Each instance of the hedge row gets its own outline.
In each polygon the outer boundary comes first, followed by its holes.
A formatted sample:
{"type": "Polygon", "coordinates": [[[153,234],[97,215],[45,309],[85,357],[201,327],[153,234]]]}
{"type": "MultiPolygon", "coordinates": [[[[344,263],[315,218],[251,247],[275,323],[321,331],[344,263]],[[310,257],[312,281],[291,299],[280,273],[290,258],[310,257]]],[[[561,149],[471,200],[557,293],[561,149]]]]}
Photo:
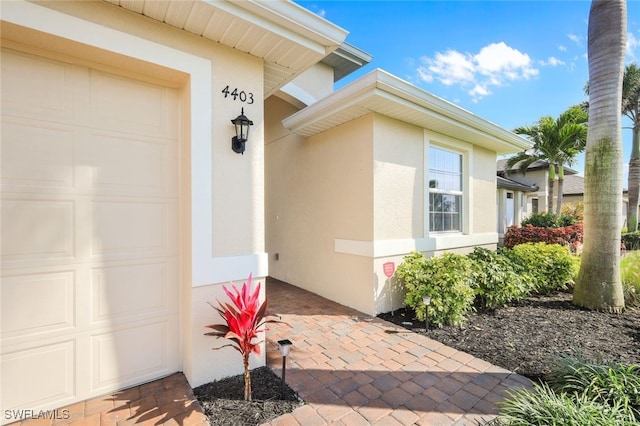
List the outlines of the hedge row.
{"type": "Polygon", "coordinates": [[[549,244],[559,244],[567,247],[574,252],[576,247],[582,243],[583,239],[583,223],[562,227],[537,227],[530,225],[526,225],[522,227],[512,226],[508,228],[505,234],[503,243],[505,248],[512,248],[520,244],[531,242],[533,243],[542,242],[549,244]]]}
{"type": "Polygon", "coordinates": [[[541,294],[567,288],[577,273],[578,264],[567,248],[557,244],[528,243],[519,245],[511,249],[501,249],[497,252],[477,247],[469,256],[449,253],[437,257],[427,258],[421,253],[415,252],[407,256],[395,272],[406,288],[405,303],[414,310],[418,319],[422,321],[426,318],[427,310],[423,302],[423,296],[431,296],[431,303],[428,310],[429,323],[439,326],[447,324],[459,324],[464,322],[466,314],[474,310],[474,305],[483,308],[495,308],[525,297],[531,294],[541,294]]]}

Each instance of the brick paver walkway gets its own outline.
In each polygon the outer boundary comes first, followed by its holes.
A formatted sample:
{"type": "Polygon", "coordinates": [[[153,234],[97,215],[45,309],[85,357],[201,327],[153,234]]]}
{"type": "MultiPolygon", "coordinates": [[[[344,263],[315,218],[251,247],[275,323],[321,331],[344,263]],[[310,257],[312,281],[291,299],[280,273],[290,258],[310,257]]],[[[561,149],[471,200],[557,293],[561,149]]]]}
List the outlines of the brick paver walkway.
{"type": "MultiPolygon", "coordinates": [[[[267,364],[281,377],[282,360],[276,342],[287,337],[295,343],[287,360],[286,382],[307,403],[291,413],[282,416],[267,424],[273,426],[354,425],[457,425],[478,425],[477,421],[493,419],[497,413],[495,403],[503,399],[507,388],[531,386],[530,380],[377,318],[369,317],[359,312],[278,280],[268,279],[267,288],[269,311],[281,317],[283,323],[269,324],[267,335],[267,364]]],[[[14,426],[65,425],[165,425],[204,426],[208,423],[183,374],[177,373],[166,378],[58,409],[58,419],[34,419],[13,424],[14,426]]]]}
{"type": "Polygon", "coordinates": [[[12,424],[12,426],[56,426],[61,425],[84,426],[158,425],[207,426],[208,422],[185,377],[182,373],[176,373],[165,378],[82,402],[48,412],[46,416],[35,418],[12,424]]]}
{"type": "Polygon", "coordinates": [[[286,382],[293,388],[307,404],[273,421],[270,425],[414,425],[477,425],[478,420],[490,420],[497,414],[495,403],[502,400],[506,389],[532,385],[529,380],[511,372],[380,319],[374,318],[278,280],[268,279],[267,294],[270,312],[281,317],[283,323],[270,324],[267,336],[267,364],[281,377],[282,360],[276,341],[286,338],[294,342],[287,360],[286,382]]]}

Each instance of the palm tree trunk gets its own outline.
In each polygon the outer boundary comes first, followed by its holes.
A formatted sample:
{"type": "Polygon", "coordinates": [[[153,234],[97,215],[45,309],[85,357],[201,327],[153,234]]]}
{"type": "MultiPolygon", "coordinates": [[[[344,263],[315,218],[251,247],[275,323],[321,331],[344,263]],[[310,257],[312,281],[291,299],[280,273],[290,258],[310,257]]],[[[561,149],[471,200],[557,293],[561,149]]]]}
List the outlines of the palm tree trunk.
{"type": "Polygon", "coordinates": [[[549,169],[548,174],[549,172],[548,183],[548,188],[547,213],[553,213],[553,200],[555,180],[555,164],[549,164],[549,169]]]}
{"type": "Polygon", "coordinates": [[[563,165],[559,165],[558,182],[558,187],[557,202],[556,213],[559,217],[560,216],[562,211],[563,197],[564,172],[564,167],[563,165]]]}
{"type": "Polygon", "coordinates": [[[636,124],[633,128],[632,150],[629,164],[628,187],[628,191],[629,201],[627,209],[627,227],[629,232],[634,232],[638,230],[638,209],[640,194],[640,124],[636,124]]]}
{"type": "Polygon", "coordinates": [[[584,243],[581,264],[573,295],[573,303],[590,309],[614,312],[620,312],[625,308],[620,275],[620,233],[622,222],[622,159],[621,116],[620,111],[625,54],[627,9],[625,0],[594,0],[591,4],[588,29],[589,97],[589,120],[585,160],[584,231],[584,243]]]}

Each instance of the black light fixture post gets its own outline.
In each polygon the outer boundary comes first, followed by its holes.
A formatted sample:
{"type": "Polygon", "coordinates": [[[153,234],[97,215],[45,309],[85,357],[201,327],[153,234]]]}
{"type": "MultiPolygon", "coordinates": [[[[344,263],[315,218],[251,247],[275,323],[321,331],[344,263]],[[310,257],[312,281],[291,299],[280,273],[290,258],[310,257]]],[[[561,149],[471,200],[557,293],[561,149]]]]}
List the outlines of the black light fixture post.
{"type": "Polygon", "coordinates": [[[249,131],[250,126],[254,123],[246,117],[242,108],[240,115],[231,121],[235,128],[236,135],[232,139],[232,150],[237,153],[243,154],[245,150],[245,144],[248,139],[249,131]]]}
{"type": "Polygon", "coordinates": [[[283,356],[282,369],[282,383],[281,396],[283,400],[285,395],[286,373],[286,358],[289,354],[292,343],[289,339],[282,339],[277,342],[278,344],[280,354],[283,356]]]}
{"type": "Polygon", "coordinates": [[[428,314],[429,306],[431,302],[431,297],[427,295],[423,296],[423,302],[426,308],[425,321],[425,332],[428,332],[429,322],[428,318],[428,314]]]}

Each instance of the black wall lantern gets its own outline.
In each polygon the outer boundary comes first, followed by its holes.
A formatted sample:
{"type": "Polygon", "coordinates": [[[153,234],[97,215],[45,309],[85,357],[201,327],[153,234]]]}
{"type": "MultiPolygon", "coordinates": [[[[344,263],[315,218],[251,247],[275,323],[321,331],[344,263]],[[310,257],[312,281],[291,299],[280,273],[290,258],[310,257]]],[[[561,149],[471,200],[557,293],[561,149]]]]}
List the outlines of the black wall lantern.
{"type": "Polygon", "coordinates": [[[232,150],[237,153],[243,154],[245,150],[245,143],[248,139],[249,129],[253,122],[246,117],[242,108],[240,115],[231,121],[235,128],[236,135],[232,139],[232,150]]]}

